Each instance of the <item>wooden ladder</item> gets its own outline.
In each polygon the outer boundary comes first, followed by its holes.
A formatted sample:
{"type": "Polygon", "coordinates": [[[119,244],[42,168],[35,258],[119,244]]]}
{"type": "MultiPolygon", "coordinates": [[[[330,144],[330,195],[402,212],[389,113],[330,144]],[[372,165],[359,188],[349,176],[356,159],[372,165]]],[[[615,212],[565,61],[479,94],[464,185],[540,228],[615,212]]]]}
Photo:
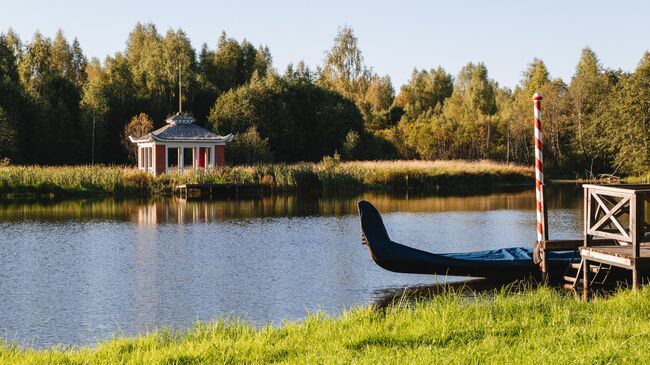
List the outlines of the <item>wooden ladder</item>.
{"type": "MultiPolygon", "coordinates": [[[[582,289],[581,285],[583,276],[584,259],[581,259],[581,263],[571,263],[567,269],[564,276],[564,288],[573,290],[582,289]]],[[[604,285],[606,282],[612,269],[611,265],[603,264],[602,263],[597,265],[589,265],[589,268],[592,275],[589,286],[595,285],[604,285]]]]}

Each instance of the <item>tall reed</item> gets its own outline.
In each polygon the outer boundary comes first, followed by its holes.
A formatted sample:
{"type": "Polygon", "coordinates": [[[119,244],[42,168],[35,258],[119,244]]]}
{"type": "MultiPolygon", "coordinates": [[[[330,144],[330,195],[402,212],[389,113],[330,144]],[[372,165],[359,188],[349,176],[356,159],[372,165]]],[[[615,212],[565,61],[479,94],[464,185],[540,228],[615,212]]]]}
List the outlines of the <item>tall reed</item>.
{"type": "Polygon", "coordinates": [[[170,193],[176,185],[188,183],[246,183],[267,185],[276,190],[319,190],[332,191],[357,190],[366,188],[387,189],[413,188],[434,189],[449,189],[461,186],[482,186],[496,184],[532,182],[532,168],[488,161],[365,161],[343,162],[331,157],[318,163],[266,164],[247,166],[226,166],[214,169],[193,171],[188,169],[184,174],[176,173],[164,174],[155,178],[134,168],[121,166],[0,166],[0,194],[47,194],[62,195],[105,194],[128,195],[160,193],[170,193]]]}

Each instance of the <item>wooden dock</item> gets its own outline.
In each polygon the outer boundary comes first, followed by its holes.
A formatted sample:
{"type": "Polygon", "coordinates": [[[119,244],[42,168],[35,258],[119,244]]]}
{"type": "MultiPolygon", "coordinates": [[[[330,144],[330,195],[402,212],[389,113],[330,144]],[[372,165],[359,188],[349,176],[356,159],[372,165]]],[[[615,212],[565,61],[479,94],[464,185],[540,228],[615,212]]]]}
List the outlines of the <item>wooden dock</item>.
{"type": "Polygon", "coordinates": [[[175,193],[182,198],[189,199],[211,199],[215,197],[260,197],[269,187],[261,184],[183,184],[175,186],[175,193]]]}
{"type": "Polygon", "coordinates": [[[641,275],[650,275],[650,224],[645,220],[646,206],[650,201],[650,185],[629,185],[625,184],[607,185],[597,185],[589,184],[584,186],[584,217],[583,240],[547,240],[539,243],[542,272],[546,278],[564,275],[565,287],[572,289],[584,289],[582,294],[586,296],[592,283],[605,284],[614,268],[632,271],[632,287],[637,288],[641,275]],[[567,267],[564,273],[553,272],[553,268],[547,266],[546,254],[553,251],[566,251],[568,250],[579,250],[581,259],[580,263],[573,263],[567,267]]]}
{"type": "Polygon", "coordinates": [[[641,271],[646,271],[650,266],[650,225],[645,218],[645,204],[650,201],[650,185],[595,185],[589,184],[584,186],[584,244],[580,249],[582,260],[582,271],[583,296],[587,294],[590,284],[590,276],[593,272],[592,265],[617,267],[632,271],[632,287],[637,289],[640,279],[641,271]],[[616,245],[599,246],[595,247],[593,244],[595,236],[616,241],[616,245]]]}

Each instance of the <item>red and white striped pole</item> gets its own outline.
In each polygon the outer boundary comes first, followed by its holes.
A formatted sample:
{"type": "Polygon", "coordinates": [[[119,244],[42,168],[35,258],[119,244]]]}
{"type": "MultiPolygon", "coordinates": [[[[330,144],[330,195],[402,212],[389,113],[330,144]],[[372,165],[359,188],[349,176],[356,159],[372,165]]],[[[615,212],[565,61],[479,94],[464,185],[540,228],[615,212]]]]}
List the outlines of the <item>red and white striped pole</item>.
{"type": "Polygon", "coordinates": [[[548,229],[546,223],[546,209],[544,199],[544,186],[543,163],[542,131],[541,108],[541,104],[542,96],[536,92],[533,96],[534,112],[534,122],[535,128],[534,132],[535,152],[535,167],[536,189],[536,196],[537,210],[536,214],[537,218],[537,242],[540,242],[548,240],[548,229]]]}

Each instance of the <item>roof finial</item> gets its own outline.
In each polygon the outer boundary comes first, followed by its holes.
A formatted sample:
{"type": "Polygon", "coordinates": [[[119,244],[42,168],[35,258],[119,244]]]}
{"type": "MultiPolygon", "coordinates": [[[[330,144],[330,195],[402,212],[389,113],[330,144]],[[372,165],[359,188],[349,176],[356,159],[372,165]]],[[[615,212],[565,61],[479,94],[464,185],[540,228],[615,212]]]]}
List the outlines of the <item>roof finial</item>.
{"type": "Polygon", "coordinates": [[[178,68],[178,76],[179,84],[179,114],[182,113],[182,98],[181,79],[181,65],[179,61],[178,68]]]}

